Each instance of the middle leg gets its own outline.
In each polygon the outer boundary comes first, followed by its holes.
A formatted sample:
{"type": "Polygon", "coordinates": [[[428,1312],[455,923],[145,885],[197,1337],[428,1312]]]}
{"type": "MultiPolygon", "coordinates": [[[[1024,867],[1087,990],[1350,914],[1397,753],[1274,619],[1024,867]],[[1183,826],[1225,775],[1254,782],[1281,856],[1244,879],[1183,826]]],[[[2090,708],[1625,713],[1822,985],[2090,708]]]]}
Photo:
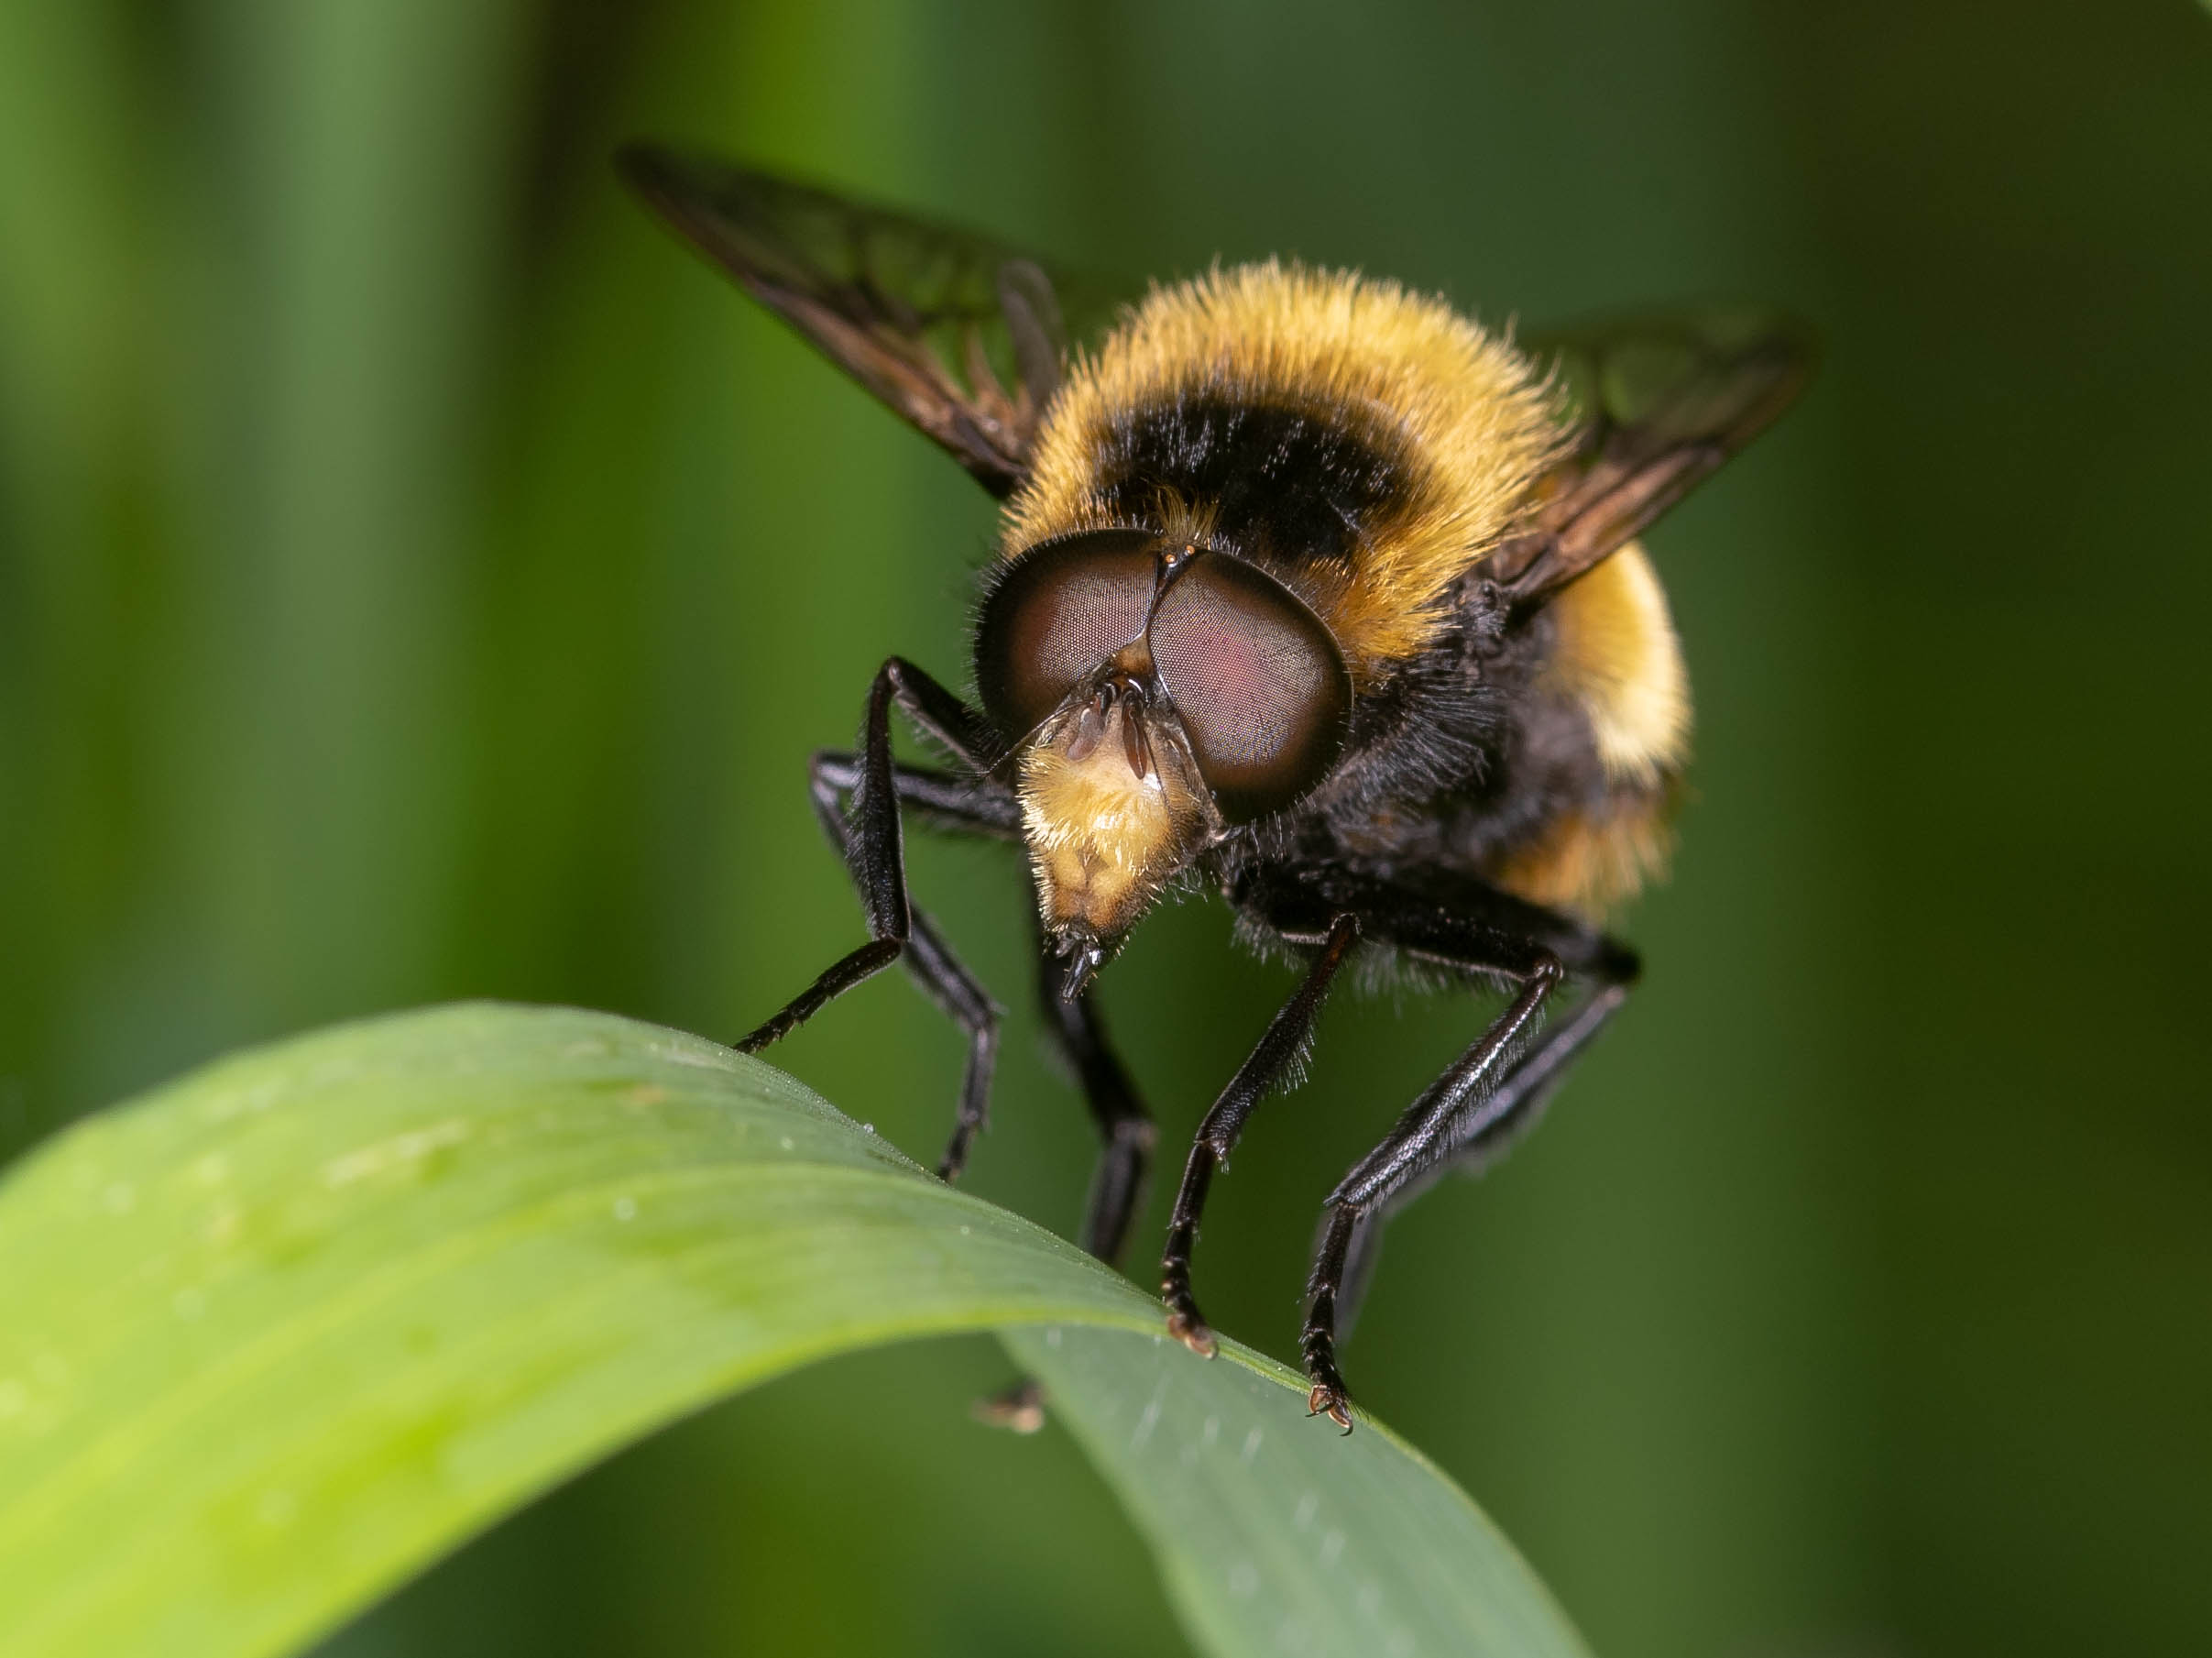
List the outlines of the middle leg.
{"type": "Polygon", "coordinates": [[[1557,958],[1547,952],[1538,959],[1508,1007],[1435,1083],[1403,1114],[1387,1136],[1344,1177],[1327,1200],[1328,1220],[1309,1285],[1307,1315],[1301,1334],[1301,1351],[1310,1382],[1309,1413],[1327,1414],[1348,1433],[1352,1426],[1348,1392],[1335,1361],[1336,1301],[1352,1270],[1351,1252],[1356,1238],[1372,1248],[1373,1235],[1361,1236],[1366,1224],[1378,1218],[1388,1198],[1434,1163],[1452,1118],[1493,1091],[1565,973],[1557,958]]]}
{"type": "MultiPolygon", "coordinates": [[[[1385,1223],[1447,1174],[1480,1175],[1534,1128],[1577,1053],[1593,1038],[1626,998],[1628,984],[1609,982],[1582,1003],[1565,1021],[1547,1028],[1533,1049],[1475,1109],[1462,1109],[1451,1122],[1432,1158],[1385,1199],[1363,1206],[1350,1224],[1348,1239],[1341,1244],[1341,1268],[1330,1290],[1337,1342],[1348,1337],[1374,1271],[1385,1223]]],[[[1336,1207],[1325,1207],[1314,1246],[1317,1261],[1330,1251],[1330,1231],[1342,1224],[1336,1207]]]]}
{"type": "Polygon", "coordinates": [[[1235,898],[1249,916],[1287,938],[1310,937],[1325,914],[1349,912],[1359,917],[1369,937],[1422,961],[1502,983],[1510,990],[1510,1005],[1398,1120],[1385,1140],[1351,1169],[1330,1195],[1311,1279],[1301,1346],[1310,1381],[1309,1409],[1351,1429],[1351,1405],[1335,1357],[1339,1308],[1356,1294],[1383,1217],[1451,1158],[1480,1162],[1497,1154],[1532,1121],[1572,1058],[1618,1006],[1637,971],[1633,954],[1595,931],[1454,872],[1410,871],[1413,881],[1393,881],[1343,868],[1293,870],[1261,867],[1242,883],[1235,898]],[[1596,981],[1596,992],[1540,1041],[1534,1040],[1545,1004],[1571,973],[1596,981]]]}
{"type": "Polygon", "coordinates": [[[1214,1172],[1226,1167],[1228,1158],[1259,1102],[1303,1050],[1330,983],[1360,937],[1362,926],[1356,915],[1346,913],[1330,921],[1320,950],[1300,986],[1272,1021],[1254,1049],[1210,1108],[1195,1138],[1177,1194],[1163,1257],[1163,1290],[1170,1334],[1204,1356],[1213,1356],[1216,1342],[1197,1303],[1190,1282],[1190,1258],[1214,1172]]]}

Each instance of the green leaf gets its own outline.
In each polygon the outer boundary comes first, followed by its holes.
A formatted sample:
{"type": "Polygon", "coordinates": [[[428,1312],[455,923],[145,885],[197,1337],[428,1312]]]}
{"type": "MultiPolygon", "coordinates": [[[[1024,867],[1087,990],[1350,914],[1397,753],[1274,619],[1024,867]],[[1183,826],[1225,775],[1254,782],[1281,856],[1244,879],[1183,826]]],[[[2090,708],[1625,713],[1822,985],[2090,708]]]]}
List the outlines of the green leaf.
{"type": "Polygon", "coordinates": [[[1581,1642],[1524,1562],[1460,1489],[1416,1452],[1364,1418],[1351,1436],[1304,1415],[1306,1381],[1267,1360],[1223,1343],[1224,1362],[1207,1364],[1159,1335],[1147,1344],[1101,1330],[1049,1328],[1004,1337],[1016,1360],[1046,1382],[1057,1416],[1069,1426],[1152,1541],[1172,1598],[1200,1650],[1223,1653],[1342,1653],[1381,1658],[1426,1653],[1584,1655],[1581,1642]]]}
{"type": "Polygon", "coordinates": [[[224,1061],[59,1137],[0,1183],[0,1649],[15,1658],[267,1653],[295,1649],[561,1478],[692,1410],[824,1355],[927,1333],[1000,1327],[1149,1535],[1194,1637],[1210,1652],[1580,1653],[1578,1641],[1535,1579],[1455,1487],[1373,1423],[1347,1440],[1304,1418],[1298,1378],[1239,1349],[1209,1366],[1161,1338],[1155,1304],[1074,1248],[1022,1219],[949,1189],[775,1070],[697,1038],[600,1014],[468,1005],[350,1025],[224,1061]]]}

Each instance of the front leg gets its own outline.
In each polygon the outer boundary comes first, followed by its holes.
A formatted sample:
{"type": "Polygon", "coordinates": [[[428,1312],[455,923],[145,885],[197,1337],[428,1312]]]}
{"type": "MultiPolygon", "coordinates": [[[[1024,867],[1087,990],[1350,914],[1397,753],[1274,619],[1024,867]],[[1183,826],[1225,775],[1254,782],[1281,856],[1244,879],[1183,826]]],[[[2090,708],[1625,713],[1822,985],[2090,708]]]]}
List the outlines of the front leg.
{"type": "Polygon", "coordinates": [[[879,672],[871,687],[857,767],[847,755],[816,755],[811,774],[816,814],[848,865],[861,897],[871,939],[836,962],[788,1005],[737,1044],[740,1052],[755,1053],[786,1035],[832,1000],[903,957],[917,981],[968,1034],[969,1051],[958,1118],[938,1170],[942,1179],[956,1179],[986,1117],[1001,1011],[945,943],[926,917],[912,910],[906,890],[900,806],[905,796],[935,820],[987,834],[1002,834],[1007,805],[990,785],[962,785],[937,775],[892,765],[888,716],[894,699],[920,729],[979,771],[988,763],[988,733],[980,719],[914,665],[893,657],[879,672]],[[850,817],[839,809],[838,796],[849,787],[853,797],[850,817]]]}

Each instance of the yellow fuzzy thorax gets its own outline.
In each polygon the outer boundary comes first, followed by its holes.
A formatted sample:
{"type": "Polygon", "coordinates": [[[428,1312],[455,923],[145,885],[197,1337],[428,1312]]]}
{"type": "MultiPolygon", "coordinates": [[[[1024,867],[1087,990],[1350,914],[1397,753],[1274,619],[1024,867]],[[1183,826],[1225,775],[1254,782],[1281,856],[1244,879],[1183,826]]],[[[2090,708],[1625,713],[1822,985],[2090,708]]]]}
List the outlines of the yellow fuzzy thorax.
{"type": "Polygon", "coordinates": [[[1408,481],[1404,499],[1365,530],[1347,577],[1329,591],[1309,595],[1361,680],[1426,644],[1439,629],[1445,588],[1518,523],[1534,481],[1559,454],[1562,432],[1556,395],[1517,349],[1438,301],[1383,280],[1267,260],[1155,289],[1091,354],[1078,358],[1042,422],[1026,481],[1007,505],[1002,552],[1008,557],[1046,537],[1116,522],[1097,489],[1096,459],[1116,412],[1201,390],[1341,420],[1403,460],[1408,481]]]}

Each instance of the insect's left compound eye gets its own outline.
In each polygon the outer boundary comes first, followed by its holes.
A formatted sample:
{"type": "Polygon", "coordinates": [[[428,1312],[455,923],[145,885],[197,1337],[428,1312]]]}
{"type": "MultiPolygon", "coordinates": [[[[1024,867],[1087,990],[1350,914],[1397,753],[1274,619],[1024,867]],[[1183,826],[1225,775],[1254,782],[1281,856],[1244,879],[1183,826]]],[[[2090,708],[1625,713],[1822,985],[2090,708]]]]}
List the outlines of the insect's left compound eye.
{"type": "Polygon", "coordinates": [[[1249,821],[1290,804],[1323,780],[1343,748],[1351,708],[1350,680],[1340,652],[1324,625],[1294,595],[1263,572],[1232,557],[1216,554],[1197,557],[1161,598],[1149,635],[1155,663],[1223,817],[1232,823],[1249,821]]]}
{"type": "Polygon", "coordinates": [[[1026,553],[985,600],[977,637],[978,686],[987,712],[1007,739],[1018,740],[1051,714],[1072,689],[1114,653],[1143,636],[1160,573],[1156,536],[1140,531],[1107,530],[1083,533],[1026,553]]]}

